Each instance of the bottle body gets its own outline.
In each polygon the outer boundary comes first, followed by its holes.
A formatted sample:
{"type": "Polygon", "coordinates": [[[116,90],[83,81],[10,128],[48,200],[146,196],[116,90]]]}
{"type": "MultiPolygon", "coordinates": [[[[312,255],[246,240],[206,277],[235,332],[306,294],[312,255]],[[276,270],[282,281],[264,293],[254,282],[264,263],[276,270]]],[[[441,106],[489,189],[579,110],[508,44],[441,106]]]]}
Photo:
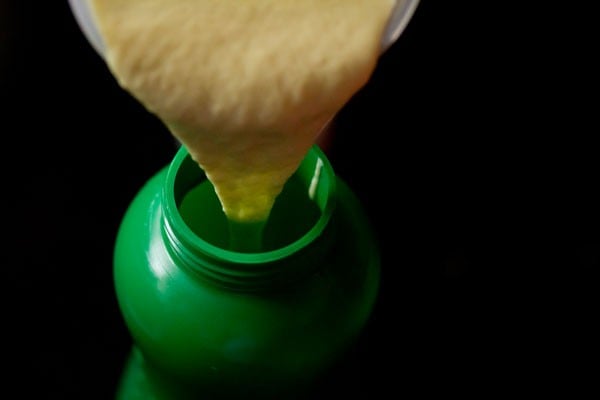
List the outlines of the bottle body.
{"type": "Polygon", "coordinates": [[[265,252],[241,254],[224,249],[227,230],[210,187],[206,188],[206,179],[184,150],[180,150],[173,163],[152,177],[135,197],[124,217],[117,238],[114,261],[114,277],[117,296],[123,316],[134,342],[131,358],[125,370],[118,397],[124,399],[148,398],[269,399],[297,398],[310,387],[312,381],[327,371],[353,342],[367,321],[377,296],[379,281],[379,254],[369,224],[354,194],[330,169],[324,168],[325,157],[316,146],[308,154],[291,186],[284,189],[274,209],[273,224],[265,228],[265,252]]]}

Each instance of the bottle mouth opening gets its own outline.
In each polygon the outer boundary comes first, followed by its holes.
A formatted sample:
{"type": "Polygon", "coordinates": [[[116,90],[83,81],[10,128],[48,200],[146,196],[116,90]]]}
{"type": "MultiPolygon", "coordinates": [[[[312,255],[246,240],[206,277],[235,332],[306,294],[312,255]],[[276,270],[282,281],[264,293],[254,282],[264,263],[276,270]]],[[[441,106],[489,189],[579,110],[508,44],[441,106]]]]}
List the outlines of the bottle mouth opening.
{"type": "Polygon", "coordinates": [[[234,251],[228,248],[229,236],[228,223],[212,185],[203,171],[191,157],[184,146],[180,147],[169,168],[163,192],[164,211],[168,222],[165,227],[166,233],[170,238],[192,253],[208,256],[215,260],[228,263],[262,265],[283,259],[299,252],[319,238],[328,225],[335,207],[335,174],[327,158],[318,146],[314,145],[308,152],[296,171],[290,178],[281,193],[277,198],[264,229],[263,246],[259,251],[251,252],[234,251]]]}

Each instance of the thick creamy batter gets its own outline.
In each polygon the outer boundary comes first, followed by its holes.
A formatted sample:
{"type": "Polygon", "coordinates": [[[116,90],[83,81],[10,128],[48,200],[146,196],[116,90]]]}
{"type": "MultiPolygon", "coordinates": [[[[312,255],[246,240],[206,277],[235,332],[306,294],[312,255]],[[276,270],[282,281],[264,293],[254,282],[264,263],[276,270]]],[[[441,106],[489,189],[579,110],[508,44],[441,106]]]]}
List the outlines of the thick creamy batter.
{"type": "Polygon", "coordinates": [[[379,57],[381,37],[395,0],[89,0],[105,45],[107,63],[120,85],[134,96],[151,112],[157,115],[186,148],[213,184],[226,215],[231,220],[245,222],[266,220],[276,198],[324,126],[369,79],[379,57]]]}

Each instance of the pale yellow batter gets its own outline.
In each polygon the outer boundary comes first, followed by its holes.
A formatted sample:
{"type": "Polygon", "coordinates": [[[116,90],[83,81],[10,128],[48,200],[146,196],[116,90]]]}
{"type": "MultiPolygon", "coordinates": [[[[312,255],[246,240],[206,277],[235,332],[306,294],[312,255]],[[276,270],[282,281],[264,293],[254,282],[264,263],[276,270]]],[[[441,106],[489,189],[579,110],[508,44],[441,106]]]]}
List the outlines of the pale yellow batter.
{"type": "Polygon", "coordinates": [[[215,187],[225,213],[232,220],[246,222],[265,220],[284,184],[294,172],[323,127],[369,79],[378,59],[382,34],[395,0],[90,0],[92,10],[106,47],[105,57],[110,68],[122,87],[131,93],[151,112],[156,114],[188,150],[193,158],[204,170],[215,187]]]}

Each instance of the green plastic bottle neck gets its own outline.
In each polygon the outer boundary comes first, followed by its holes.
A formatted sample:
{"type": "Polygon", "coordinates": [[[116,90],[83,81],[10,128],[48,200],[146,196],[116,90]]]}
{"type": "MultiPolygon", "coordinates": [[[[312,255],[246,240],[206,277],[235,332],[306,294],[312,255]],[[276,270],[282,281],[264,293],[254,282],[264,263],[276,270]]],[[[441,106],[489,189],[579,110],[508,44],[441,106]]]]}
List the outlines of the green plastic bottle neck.
{"type": "MultiPolygon", "coordinates": [[[[322,258],[333,241],[331,223],[336,201],[335,189],[336,179],[334,171],[323,152],[315,145],[310,149],[293,177],[300,184],[305,201],[316,204],[318,212],[307,231],[280,247],[266,251],[249,253],[233,251],[211,243],[192,230],[180,211],[180,207],[184,198],[191,190],[207,180],[206,175],[182,145],[169,166],[162,194],[162,234],[168,249],[179,265],[191,271],[198,277],[221,287],[243,291],[252,291],[268,289],[292,283],[313,273],[322,263],[322,258]]],[[[297,211],[290,208],[289,213],[297,211]]]]}

